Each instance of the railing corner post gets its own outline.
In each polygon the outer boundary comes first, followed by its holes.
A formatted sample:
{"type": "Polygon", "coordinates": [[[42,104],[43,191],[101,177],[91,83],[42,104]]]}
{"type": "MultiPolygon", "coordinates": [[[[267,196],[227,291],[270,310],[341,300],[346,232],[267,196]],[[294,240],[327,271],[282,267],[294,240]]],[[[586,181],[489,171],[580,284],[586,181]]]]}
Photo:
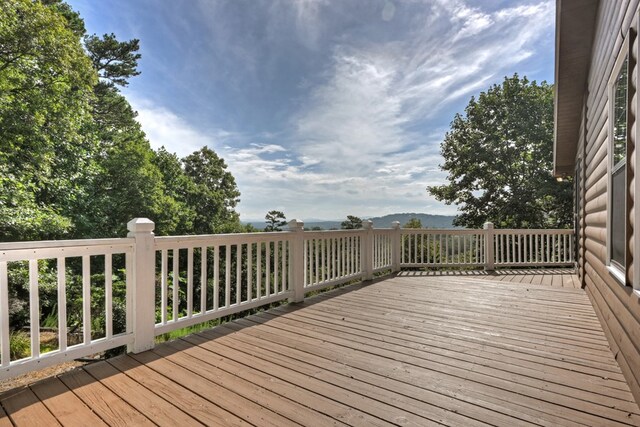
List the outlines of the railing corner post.
{"type": "Polygon", "coordinates": [[[132,265],[126,267],[132,270],[131,303],[131,328],[134,338],[134,342],[128,346],[128,352],[139,353],[153,348],[155,343],[155,239],[153,231],[155,226],[154,222],[146,218],[134,218],[126,224],[129,231],[128,237],[135,238],[132,265]]]}
{"type": "Polygon", "coordinates": [[[298,303],[304,301],[304,278],[305,274],[304,267],[304,222],[294,219],[288,223],[289,230],[293,233],[292,246],[290,254],[291,272],[290,283],[292,287],[292,295],[289,299],[289,303],[298,303]]]}
{"type": "Polygon", "coordinates": [[[364,231],[362,239],[362,265],[363,281],[369,281],[373,279],[374,261],[372,247],[373,249],[373,222],[370,220],[364,220],[362,226],[364,231]]]}
{"type": "Polygon", "coordinates": [[[392,228],[394,231],[392,236],[393,254],[392,272],[398,272],[402,269],[400,268],[401,260],[401,251],[402,239],[400,223],[399,221],[393,221],[392,224],[392,228]]]}
{"type": "Polygon", "coordinates": [[[494,241],[494,224],[491,222],[485,222],[483,227],[485,231],[485,271],[495,271],[495,264],[494,241]]]}

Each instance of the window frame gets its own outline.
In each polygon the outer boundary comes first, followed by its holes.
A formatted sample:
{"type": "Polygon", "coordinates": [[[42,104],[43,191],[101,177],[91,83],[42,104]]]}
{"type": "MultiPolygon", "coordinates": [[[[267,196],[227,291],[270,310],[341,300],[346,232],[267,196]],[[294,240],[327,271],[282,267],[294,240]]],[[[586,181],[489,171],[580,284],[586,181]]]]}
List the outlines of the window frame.
{"type": "MultiPolygon", "coordinates": [[[[630,143],[630,134],[632,130],[631,122],[632,80],[632,71],[636,68],[632,62],[631,40],[634,35],[630,30],[622,44],[608,83],[607,91],[608,101],[608,119],[607,162],[607,227],[606,231],[607,259],[606,265],[610,273],[620,284],[625,286],[630,285],[627,272],[629,265],[629,250],[628,246],[629,234],[629,197],[628,193],[629,183],[628,173],[629,175],[630,143]],[[625,215],[624,260],[624,266],[620,266],[612,257],[612,235],[613,191],[613,175],[624,166],[625,168],[625,186],[624,211],[625,215]],[[615,90],[618,77],[626,60],[627,62],[626,136],[624,161],[614,165],[615,141],[614,137],[615,115],[615,90]]],[[[634,274],[634,282],[639,282],[634,274]]],[[[634,288],[638,289],[635,283],[634,288]]]]}
{"type": "MultiPolygon", "coordinates": [[[[635,229],[633,230],[632,241],[635,257],[632,261],[633,279],[632,283],[627,283],[633,287],[635,296],[640,298],[640,179],[640,151],[640,133],[638,116],[640,113],[640,94],[637,89],[638,84],[636,82],[635,95],[635,105],[631,106],[633,95],[629,101],[629,108],[636,111],[634,140],[635,142],[635,156],[631,159],[627,159],[627,165],[630,161],[634,162],[633,168],[636,172],[633,178],[634,182],[634,221],[635,229]]],[[[636,24],[635,28],[631,27],[625,41],[627,45],[626,49],[628,52],[630,60],[629,65],[629,73],[630,85],[633,80],[634,74],[638,83],[638,62],[634,62],[640,52],[640,47],[635,39],[638,34],[636,29],[640,27],[640,13],[637,13],[635,19],[636,24]]]]}

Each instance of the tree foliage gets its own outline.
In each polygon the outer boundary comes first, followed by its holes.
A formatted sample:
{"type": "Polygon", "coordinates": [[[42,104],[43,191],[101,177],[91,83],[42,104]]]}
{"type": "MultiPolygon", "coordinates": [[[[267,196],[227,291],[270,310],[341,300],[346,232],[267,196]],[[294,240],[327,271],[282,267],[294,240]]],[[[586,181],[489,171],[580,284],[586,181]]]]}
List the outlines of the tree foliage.
{"type": "MultiPolygon", "coordinates": [[[[120,91],[138,73],[139,40],[120,41],[112,34],[87,36],[82,18],[61,0],[2,0],[0,4],[0,241],[13,241],[70,238],[121,237],[126,234],[126,224],[131,218],[145,216],[155,221],[157,235],[251,231],[241,225],[235,208],[241,195],[223,159],[206,147],[182,158],[162,148],[154,152],[136,117],[136,113],[120,91]]],[[[29,324],[29,264],[25,262],[9,263],[8,274],[10,326],[17,330],[29,324]]],[[[55,260],[38,260],[40,325],[57,324],[57,265],[55,260]]],[[[67,258],[65,267],[68,325],[71,330],[83,327],[83,301],[82,259],[67,258]]],[[[105,265],[101,257],[91,257],[91,328],[94,339],[105,335],[105,265]]],[[[113,257],[112,291],[114,333],[123,332],[126,325],[126,285],[123,255],[113,257]]],[[[12,352],[18,357],[21,338],[17,332],[11,339],[12,352]]]]}
{"type": "Polygon", "coordinates": [[[71,229],[71,221],[64,216],[61,200],[79,197],[82,192],[75,179],[87,166],[87,157],[93,148],[92,141],[84,138],[84,131],[91,118],[88,107],[96,79],[89,61],[76,34],[69,28],[65,17],[41,3],[24,0],[9,0],[0,3],[0,136],[0,233],[4,239],[18,239],[22,236],[52,238],[63,236],[71,229]]]}
{"type": "Polygon", "coordinates": [[[274,210],[270,210],[265,216],[266,227],[264,229],[265,232],[282,231],[282,227],[287,224],[285,215],[282,211],[274,210]]]}
{"type": "Polygon", "coordinates": [[[197,234],[228,232],[238,231],[239,216],[234,209],[239,201],[240,192],[237,188],[233,175],[226,170],[227,166],[223,159],[218,156],[215,152],[207,147],[204,147],[200,150],[195,152],[183,159],[185,175],[193,182],[193,189],[188,195],[186,202],[195,210],[196,215],[194,221],[193,230],[197,234]]]}
{"type": "Polygon", "coordinates": [[[84,40],[91,61],[100,78],[106,80],[109,84],[123,86],[128,86],[128,78],[141,74],[137,69],[137,63],[141,56],[137,51],[139,50],[139,39],[134,39],[124,42],[119,42],[114,33],[110,34],[106,34],[101,38],[96,35],[86,36],[84,40]]]}
{"type": "Polygon", "coordinates": [[[423,228],[421,220],[417,218],[411,218],[408,222],[403,225],[403,228],[407,228],[418,229],[423,228]]]}
{"type": "Polygon", "coordinates": [[[128,85],[130,79],[138,75],[139,40],[119,41],[114,34],[87,35],[82,17],[61,0],[7,0],[0,3],[0,241],[64,238],[115,237],[126,234],[126,224],[132,217],[145,216],[156,221],[156,234],[184,234],[244,231],[235,209],[240,195],[234,179],[223,160],[211,149],[204,148],[182,159],[164,150],[154,151],[136,119],[136,113],[118,89],[128,85]]]}
{"type": "Polygon", "coordinates": [[[572,187],[570,182],[557,183],[552,176],[553,124],[553,89],[545,82],[538,84],[516,75],[507,77],[501,85],[495,85],[469,102],[464,115],[456,115],[441,147],[444,162],[440,167],[448,173],[447,184],[427,188],[439,200],[458,206],[460,213],[454,221],[454,225],[478,228],[486,221],[491,221],[500,227],[525,228],[570,227],[572,215],[572,187]]]}
{"type": "Polygon", "coordinates": [[[348,215],[346,220],[341,223],[341,229],[361,229],[362,227],[362,219],[356,216],[348,215]]]}

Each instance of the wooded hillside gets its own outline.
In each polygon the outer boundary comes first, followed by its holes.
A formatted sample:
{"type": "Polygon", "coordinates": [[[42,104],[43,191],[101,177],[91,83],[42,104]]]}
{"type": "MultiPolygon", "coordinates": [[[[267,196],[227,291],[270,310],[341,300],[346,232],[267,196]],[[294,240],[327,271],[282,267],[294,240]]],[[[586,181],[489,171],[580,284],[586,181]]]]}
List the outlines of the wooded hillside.
{"type": "Polygon", "coordinates": [[[125,236],[127,221],[134,217],[146,216],[156,221],[156,235],[230,232],[242,229],[235,209],[240,195],[233,176],[226,169],[226,164],[214,151],[205,147],[182,159],[163,149],[154,152],[136,118],[136,113],[119,90],[138,74],[139,40],[119,41],[115,34],[87,35],[82,18],[65,3],[58,0],[7,0],[0,3],[0,171],[0,241],[7,241],[125,236]]]}

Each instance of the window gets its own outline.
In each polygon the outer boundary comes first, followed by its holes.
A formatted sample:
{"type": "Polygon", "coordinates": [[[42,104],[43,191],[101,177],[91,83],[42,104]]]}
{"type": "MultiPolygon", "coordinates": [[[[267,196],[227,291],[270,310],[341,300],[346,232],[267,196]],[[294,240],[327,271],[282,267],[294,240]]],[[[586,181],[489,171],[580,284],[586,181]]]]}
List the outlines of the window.
{"type": "Polygon", "coordinates": [[[619,281],[626,283],[627,226],[627,143],[629,128],[628,118],[629,102],[629,65],[628,44],[624,43],[622,50],[623,57],[617,61],[610,85],[610,119],[611,126],[610,130],[611,142],[610,148],[609,187],[610,200],[609,235],[609,266],[613,274],[619,281]]]}

